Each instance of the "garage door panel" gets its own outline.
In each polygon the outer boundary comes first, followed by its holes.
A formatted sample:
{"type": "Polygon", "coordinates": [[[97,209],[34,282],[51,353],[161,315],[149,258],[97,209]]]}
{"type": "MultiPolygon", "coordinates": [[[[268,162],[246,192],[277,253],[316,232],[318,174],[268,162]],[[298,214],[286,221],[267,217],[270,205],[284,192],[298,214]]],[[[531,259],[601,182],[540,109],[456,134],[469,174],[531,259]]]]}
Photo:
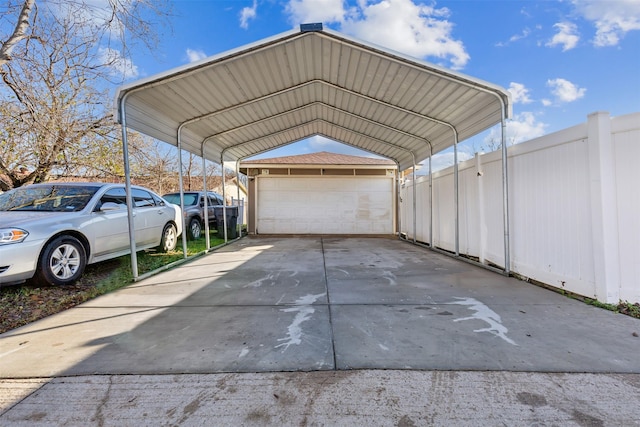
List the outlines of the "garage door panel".
{"type": "Polygon", "coordinates": [[[364,177],[318,178],[265,177],[258,180],[257,232],[264,234],[393,234],[393,179],[364,177]]]}

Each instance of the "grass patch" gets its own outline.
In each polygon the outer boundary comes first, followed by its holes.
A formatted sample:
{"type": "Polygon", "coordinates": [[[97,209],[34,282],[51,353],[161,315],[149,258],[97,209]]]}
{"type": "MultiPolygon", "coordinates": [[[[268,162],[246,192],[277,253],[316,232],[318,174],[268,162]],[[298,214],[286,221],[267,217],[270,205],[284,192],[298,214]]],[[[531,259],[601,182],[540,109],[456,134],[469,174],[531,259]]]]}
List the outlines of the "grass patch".
{"type": "MultiPolygon", "coordinates": [[[[133,280],[131,268],[131,257],[128,255],[87,266],[82,277],[73,286],[50,286],[32,281],[21,285],[0,286],[0,334],[67,309],[99,296],[131,284],[133,280]]],[[[153,271],[180,260],[184,259],[181,239],[176,250],[168,253],[160,253],[152,251],[143,251],[137,253],[138,269],[139,275],[153,271]]],[[[193,256],[206,250],[206,239],[202,238],[195,241],[187,241],[187,256],[193,256]]],[[[224,243],[224,239],[218,239],[216,233],[212,232],[210,236],[210,246],[214,247],[224,243]]]]}
{"type": "Polygon", "coordinates": [[[617,311],[620,313],[625,314],[631,316],[635,318],[640,318],[640,303],[636,303],[622,302],[617,306],[617,311]]]}
{"type": "Polygon", "coordinates": [[[588,298],[584,298],[584,302],[590,305],[611,311],[616,312],[630,316],[636,318],[640,318],[640,303],[632,303],[625,301],[621,301],[617,304],[603,303],[593,299],[588,298]]]}

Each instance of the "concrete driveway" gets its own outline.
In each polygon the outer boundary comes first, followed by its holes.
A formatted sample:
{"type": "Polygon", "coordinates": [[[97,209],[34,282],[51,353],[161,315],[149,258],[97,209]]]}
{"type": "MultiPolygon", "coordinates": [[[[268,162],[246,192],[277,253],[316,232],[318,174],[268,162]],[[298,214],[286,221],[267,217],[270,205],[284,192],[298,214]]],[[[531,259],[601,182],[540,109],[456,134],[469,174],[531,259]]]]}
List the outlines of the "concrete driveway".
{"type": "MultiPolygon", "coordinates": [[[[490,371],[500,371],[498,380],[503,383],[505,371],[548,373],[640,373],[640,324],[637,319],[599,309],[518,280],[509,278],[395,239],[371,238],[268,238],[248,237],[193,261],[67,311],[0,336],[0,377],[6,394],[21,387],[26,395],[57,377],[70,388],[74,377],[94,379],[76,382],[112,389],[96,376],[114,375],[126,381],[149,381],[127,375],[153,376],[168,374],[254,373],[293,371],[400,370],[408,377],[427,371],[478,371],[481,376],[490,371]]],[[[612,390],[622,390],[621,383],[631,388],[623,394],[632,402],[640,402],[638,375],[610,378],[612,390]]],[[[525,400],[534,406],[542,401],[525,390],[525,400]]],[[[20,417],[18,406],[4,416],[20,417]]],[[[480,415],[469,412],[471,424],[480,415]]],[[[271,380],[284,381],[280,375],[271,380]]]]}
{"type": "Polygon", "coordinates": [[[395,239],[341,238],[247,238],[192,262],[2,336],[0,343],[0,377],[43,377],[64,375],[297,371],[359,369],[481,370],[503,370],[548,372],[640,372],[640,339],[631,334],[640,332],[639,320],[599,309],[518,280],[509,278],[395,239]]]}

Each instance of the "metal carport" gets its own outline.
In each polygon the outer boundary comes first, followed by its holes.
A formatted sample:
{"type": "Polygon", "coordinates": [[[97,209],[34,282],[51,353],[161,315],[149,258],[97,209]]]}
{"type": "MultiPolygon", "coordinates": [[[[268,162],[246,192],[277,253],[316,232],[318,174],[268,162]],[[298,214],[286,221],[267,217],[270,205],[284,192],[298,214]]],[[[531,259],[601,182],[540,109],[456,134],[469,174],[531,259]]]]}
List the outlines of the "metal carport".
{"type": "MultiPolygon", "coordinates": [[[[511,109],[509,93],[501,87],[322,28],[322,24],[303,24],[300,28],[123,86],[117,93],[118,120],[122,126],[126,183],[130,187],[127,135],[126,129],[130,128],[210,160],[235,167],[242,159],[316,135],[320,135],[394,160],[400,170],[408,169],[438,152],[453,146],[456,171],[454,182],[456,213],[458,188],[457,171],[457,143],[502,122],[505,272],[509,273],[509,244],[505,128],[511,109]]],[[[129,206],[133,276],[137,279],[137,262],[133,235],[131,202],[129,206]]],[[[456,255],[458,255],[458,229],[456,225],[456,255]]]]}

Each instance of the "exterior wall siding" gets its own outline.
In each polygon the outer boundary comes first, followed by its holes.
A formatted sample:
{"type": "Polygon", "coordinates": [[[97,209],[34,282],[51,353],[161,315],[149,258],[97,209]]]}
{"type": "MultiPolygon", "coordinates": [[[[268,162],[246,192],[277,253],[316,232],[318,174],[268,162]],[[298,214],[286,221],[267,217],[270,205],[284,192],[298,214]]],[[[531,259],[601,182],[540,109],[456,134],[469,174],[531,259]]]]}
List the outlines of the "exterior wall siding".
{"type": "MultiPolygon", "coordinates": [[[[640,112],[611,119],[607,113],[593,113],[586,123],[510,147],[508,153],[510,228],[510,268],[512,272],[558,288],[605,302],[615,303],[619,301],[640,302],[640,168],[635,166],[640,156],[640,112]]],[[[459,164],[459,254],[477,259],[482,263],[504,268],[504,238],[501,151],[480,155],[459,164]]],[[[433,173],[433,243],[429,234],[429,176],[421,176],[416,181],[416,240],[451,252],[455,251],[455,223],[453,167],[433,173]]],[[[401,230],[410,241],[414,238],[413,217],[413,182],[409,180],[401,188],[401,230]]]]}

